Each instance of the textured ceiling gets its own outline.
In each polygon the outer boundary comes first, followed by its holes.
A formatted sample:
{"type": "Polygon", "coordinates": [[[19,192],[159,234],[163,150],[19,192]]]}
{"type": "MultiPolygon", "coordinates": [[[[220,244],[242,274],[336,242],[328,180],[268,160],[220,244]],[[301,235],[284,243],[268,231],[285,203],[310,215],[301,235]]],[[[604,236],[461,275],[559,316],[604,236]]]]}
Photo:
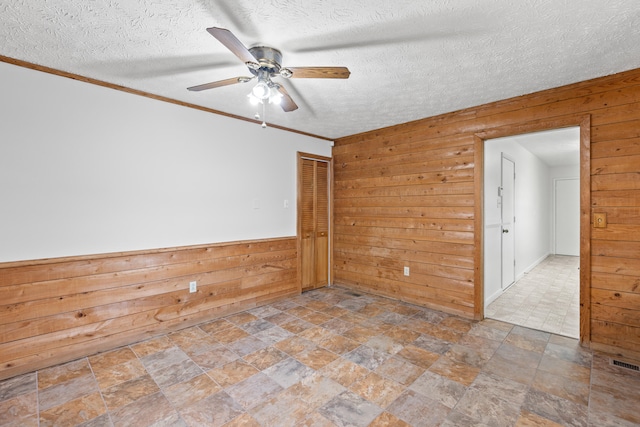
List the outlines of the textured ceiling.
{"type": "Polygon", "coordinates": [[[275,106],[267,106],[266,122],[325,137],[336,138],[640,67],[640,3],[636,0],[329,0],[311,2],[302,0],[0,0],[0,54],[251,119],[257,111],[246,98],[252,84],[237,84],[200,92],[188,92],[186,87],[248,74],[246,67],[205,29],[214,26],[230,29],[247,47],[262,44],[282,50],[284,66],[346,66],[352,71],[349,79],[296,79],[283,82],[300,109],[287,113],[275,106]]]}

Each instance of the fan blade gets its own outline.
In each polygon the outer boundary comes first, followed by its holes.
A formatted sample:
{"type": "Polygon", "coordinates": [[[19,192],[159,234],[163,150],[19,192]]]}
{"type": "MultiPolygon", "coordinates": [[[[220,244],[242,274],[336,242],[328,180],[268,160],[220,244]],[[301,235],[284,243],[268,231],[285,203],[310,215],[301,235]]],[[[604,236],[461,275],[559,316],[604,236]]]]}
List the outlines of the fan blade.
{"type": "Polygon", "coordinates": [[[249,62],[254,63],[258,63],[258,61],[241,42],[237,39],[233,33],[226,29],[215,27],[211,27],[206,30],[218,40],[241,60],[245,63],[249,62]]]}
{"type": "Polygon", "coordinates": [[[291,78],[329,78],[346,79],[350,77],[350,71],[345,67],[288,67],[286,68],[292,72],[291,78]]]}
{"type": "Polygon", "coordinates": [[[295,110],[299,108],[298,107],[289,94],[285,88],[281,85],[279,85],[278,90],[283,96],[283,97],[280,104],[282,108],[285,112],[290,112],[295,110]]]}
{"type": "Polygon", "coordinates": [[[253,78],[247,77],[235,77],[233,78],[227,79],[213,82],[194,86],[187,88],[190,91],[200,91],[219,87],[223,86],[230,85],[251,80],[253,78]]]}

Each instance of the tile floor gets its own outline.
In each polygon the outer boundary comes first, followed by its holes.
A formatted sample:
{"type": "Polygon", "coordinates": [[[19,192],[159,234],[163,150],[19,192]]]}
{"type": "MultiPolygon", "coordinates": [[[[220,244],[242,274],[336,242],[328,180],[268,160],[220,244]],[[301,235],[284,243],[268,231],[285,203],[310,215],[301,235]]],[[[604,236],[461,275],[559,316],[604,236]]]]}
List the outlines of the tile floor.
{"type": "Polygon", "coordinates": [[[485,316],[489,318],[503,321],[514,324],[579,339],[579,257],[551,255],[510,287],[497,299],[490,304],[485,310],[485,316]]]}
{"type": "Polygon", "coordinates": [[[640,374],[610,365],[606,356],[581,348],[576,340],[492,320],[477,322],[380,297],[357,293],[333,286],[149,340],[0,382],[0,425],[7,426],[317,426],[559,426],[631,426],[640,424],[640,374]]]}

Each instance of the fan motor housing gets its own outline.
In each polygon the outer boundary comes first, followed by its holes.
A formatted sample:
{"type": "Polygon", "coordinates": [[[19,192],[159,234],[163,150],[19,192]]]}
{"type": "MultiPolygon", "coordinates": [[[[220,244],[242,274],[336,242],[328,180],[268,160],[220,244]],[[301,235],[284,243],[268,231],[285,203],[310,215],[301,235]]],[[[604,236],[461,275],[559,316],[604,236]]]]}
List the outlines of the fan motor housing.
{"type": "Polygon", "coordinates": [[[263,46],[256,46],[248,49],[249,51],[258,61],[260,68],[256,70],[249,68],[252,74],[257,76],[260,70],[266,71],[271,75],[277,74],[280,72],[282,60],[282,53],[278,50],[274,48],[263,46]]]}

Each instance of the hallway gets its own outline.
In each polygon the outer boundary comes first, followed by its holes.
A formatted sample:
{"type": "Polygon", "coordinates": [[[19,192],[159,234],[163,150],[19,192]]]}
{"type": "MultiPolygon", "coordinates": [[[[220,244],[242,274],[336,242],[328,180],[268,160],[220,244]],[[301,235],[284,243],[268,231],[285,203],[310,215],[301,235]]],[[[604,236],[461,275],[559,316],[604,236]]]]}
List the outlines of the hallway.
{"type": "Polygon", "coordinates": [[[579,338],[579,257],[556,255],[551,255],[505,291],[501,296],[486,307],[485,312],[485,317],[506,322],[517,325],[574,338],[579,338]]]}

